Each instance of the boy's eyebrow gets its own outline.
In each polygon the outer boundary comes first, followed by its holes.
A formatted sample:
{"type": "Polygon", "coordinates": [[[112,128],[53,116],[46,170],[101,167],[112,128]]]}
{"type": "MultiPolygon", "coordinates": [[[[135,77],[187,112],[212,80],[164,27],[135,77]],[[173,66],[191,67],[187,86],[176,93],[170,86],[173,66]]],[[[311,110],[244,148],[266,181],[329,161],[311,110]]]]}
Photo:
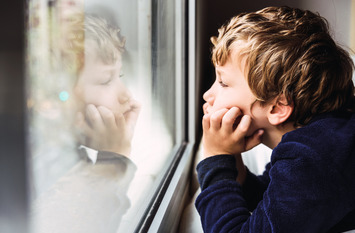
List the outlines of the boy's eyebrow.
{"type": "Polygon", "coordinates": [[[224,72],[222,71],[217,68],[214,70],[216,70],[216,74],[219,76],[221,76],[221,72],[222,73],[224,72]]]}
{"type": "Polygon", "coordinates": [[[115,75],[117,73],[117,69],[113,67],[111,68],[112,67],[108,68],[105,68],[103,72],[105,73],[109,73],[111,75],[115,75]]]}

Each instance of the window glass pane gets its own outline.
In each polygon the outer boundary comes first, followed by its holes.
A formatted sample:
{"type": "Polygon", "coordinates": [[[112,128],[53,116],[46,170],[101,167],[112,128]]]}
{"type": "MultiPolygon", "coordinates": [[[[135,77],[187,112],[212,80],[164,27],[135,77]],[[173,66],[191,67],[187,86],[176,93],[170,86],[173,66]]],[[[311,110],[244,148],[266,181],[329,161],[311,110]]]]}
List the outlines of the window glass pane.
{"type": "Polygon", "coordinates": [[[172,160],[177,147],[181,141],[181,125],[176,97],[180,90],[176,90],[176,83],[180,79],[176,76],[175,57],[176,35],[174,1],[118,0],[75,0],[29,0],[29,18],[27,34],[27,109],[28,127],[31,206],[31,232],[128,232],[133,231],[147,207],[172,160]]]}

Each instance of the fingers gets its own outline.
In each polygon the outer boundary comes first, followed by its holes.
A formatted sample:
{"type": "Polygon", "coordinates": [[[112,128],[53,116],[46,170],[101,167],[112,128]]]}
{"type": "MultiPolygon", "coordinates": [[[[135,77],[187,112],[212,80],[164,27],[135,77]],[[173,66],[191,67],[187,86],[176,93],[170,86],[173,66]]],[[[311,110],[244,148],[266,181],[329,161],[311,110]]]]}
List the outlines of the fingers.
{"type": "Polygon", "coordinates": [[[242,113],[240,109],[236,107],[232,107],[231,109],[224,108],[217,111],[211,114],[205,114],[203,118],[203,125],[204,129],[213,128],[211,129],[217,130],[221,128],[223,128],[229,132],[234,131],[236,127],[234,127],[235,124],[238,117],[242,115],[242,113]]]}
{"type": "Polygon", "coordinates": [[[237,138],[244,138],[245,142],[245,151],[252,149],[252,148],[261,143],[263,132],[264,134],[264,130],[260,129],[254,132],[253,135],[249,136],[247,136],[247,134],[251,126],[251,124],[252,120],[250,116],[246,115],[244,115],[241,119],[237,127],[233,133],[234,137],[237,138]]]}
{"type": "Polygon", "coordinates": [[[223,117],[222,122],[222,127],[226,129],[229,132],[233,131],[237,127],[234,127],[235,124],[238,117],[242,115],[242,113],[240,109],[236,107],[232,107],[229,111],[227,111],[223,117]]]}
{"type": "Polygon", "coordinates": [[[87,119],[89,123],[92,127],[93,128],[99,129],[104,127],[104,123],[98,110],[94,105],[90,104],[89,104],[86,109],[86,113],[87,119]]]}
{"type": "Polygon", "coordinates": [[[242,116],[242,113],[240,109],[236,107],[232,107],[231,109],[224,108],[217,111],[213,113],[205,114],[202,121],[204,129],[212,128],[215,130],[222,128],[225,130],[230,131],[228,132],[235,131],[237,135],[238,134],[245,136],[251,124],[251,117],[247,115],[242,116]]]}
{"type": "Polygon", "coordinates": [[[228,110],[229,109],[223,108],[225,109],[221,109],[213,113],[210,118],[210,127],[215,130],[217,130],[221,128],[223,116],[225,115],[228,110]]]}
{"type": "Polygon", "coordinates": [[[124,130],[126,123],[125,119],[123,115],[124,114],[116,114],[114,115],[115,121],[115,129],[119,130],[120,131],[124,131],[124,130]]]}
{"type": "Polygon", "coordinates": [[[98,106],[97,109],[101,117],[102,121],[103,122],[105,127],[109,129],[115,129],[117,128],[115,116],[113,112],[107,108],[103,106],[98,106]]]}
{"type": "Polygon", "coordinates": [[[202,123],[203,130],[208,130],[210,127],[210,117],[211,115],[210,114],[206,114],[203,116],[202,123]]]}
{"type": "Polygon", "coordinates": [[[91,126],[91,130],[95,131],[96,132],[113,131],[120,129],[120,130],[124,127],[125,121],[125,120],[122,114],[114,114],[111,110],[106,107],[102,106],[97,107],[91,104],[89,104],[86,109],[86,113],[89,124],[91,126]]]}
{"type": "Polygon", "coordinates": [[[258,130],[251,136],[246,139],[246,150],[249,150],[256,146],[260,144],[262,140],[262,135],[264,134],[264,130],[260,129],[258,130]]]}
{"type": "Polygon", "coordinates": [[[232,154],[239,154],[248,150],[252,148],[261,143],[262,137],[264,131],[260,129],[256,131],[249,137],[249,133],[253,127],[252,126],[252,118],[248,115],[244,115],[238,107],[233,107],[230,109],[224,108],[212,113],[205,114],[202,121],[204,142],[205,144],[205,151],[211,154],[217,154],[221,153],[232,154]]]}
{"type": "Polygon", "coordinates": [[[246,115],[243,115],[236,129],[236,133],[241,135],[246,136],[248,130],[251,124],[251,120],[252,121],[250,116],[246,115]]]}

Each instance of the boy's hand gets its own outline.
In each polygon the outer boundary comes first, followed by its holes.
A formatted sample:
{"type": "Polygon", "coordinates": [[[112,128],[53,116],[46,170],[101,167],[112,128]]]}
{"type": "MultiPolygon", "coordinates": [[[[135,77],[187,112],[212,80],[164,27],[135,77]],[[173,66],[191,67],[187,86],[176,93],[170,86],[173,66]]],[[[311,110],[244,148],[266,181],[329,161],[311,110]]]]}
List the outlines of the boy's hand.
{"type": "MultiPolygon", "coordinates": [[[[85,141],[81,143],[94,149],[98,150],[102,150],[109,151],[124,155],[129,156],[131,149],[131,141],[133,134],[132,130],[133,130],[135,122],[132,122],[128,125],[123,114],[115,114],[110,110],[106,107],[102,106],[97,107],[91,104],[89,104],[86,109],[86,121],[84,118],[83,114],[79,112],[78,126],[85,136],[85,141]]],[[[135,121],[138,117],[133,116],[134,119],[130,119],[135,121]]]]}
{"type": "Polygon", "coordinates": [[[127,128],[128,137],[131,139],[133,138],[134,131],[141,107],[141,106],[138,101],[131,99],[130,104],[131,110],[126,113],[124,113],[124,117],[126,122],[127,128]]]}
{"type": "Polygon", "coordinates": [[[247,133],[251,123],[251,117],[247,115],[243,115],[238,107],[233,107],[230,109],[222,109],[210,114],[205,114],[202,121],[203,131],[203,145],[204,151],[203,156],[205,158],[220,154],[226,154],[237,155],[250,149],[261,143],[261,137],[263,133],[263,130],[258,130],[251,136],[247,137],[247,133]],[[238,124],[237,119],[241,119],[238,124]]]}

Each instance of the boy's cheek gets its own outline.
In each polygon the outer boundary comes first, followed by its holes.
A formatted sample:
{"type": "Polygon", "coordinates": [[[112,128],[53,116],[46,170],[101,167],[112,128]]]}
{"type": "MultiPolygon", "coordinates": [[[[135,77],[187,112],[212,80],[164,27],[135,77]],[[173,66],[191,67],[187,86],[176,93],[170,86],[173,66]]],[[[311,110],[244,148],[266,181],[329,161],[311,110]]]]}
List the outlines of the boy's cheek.
{"type": "Polygon", "coordinates": [[[213,106],[207,103],[206,102],[203,106],[203,110],[204,114],[212,114],[218,111],[219,110],[226,108],[227,107],[216,107],[214,104],[213,106]]]}
{"type": "Polygon", "coordinates": [[[95,107],[101,106],[105,107],[114,112],[118,112],[119,105],[117,100],[117,102],[113,101],[115,100],[114,97],[110,98],[95,98],[95,95],[89,95],[91,96],[87,96],[86,100],[85,98],[86,105],[93,104],[91,105],[97,106],[95,107]]]}
{"type": "Polygon", "coordinates": [[[255,125],[256,124],[252,122],[247,132],[247,137],[252,136],[256,131],[260,129],[260,128],[255,125]]]}

